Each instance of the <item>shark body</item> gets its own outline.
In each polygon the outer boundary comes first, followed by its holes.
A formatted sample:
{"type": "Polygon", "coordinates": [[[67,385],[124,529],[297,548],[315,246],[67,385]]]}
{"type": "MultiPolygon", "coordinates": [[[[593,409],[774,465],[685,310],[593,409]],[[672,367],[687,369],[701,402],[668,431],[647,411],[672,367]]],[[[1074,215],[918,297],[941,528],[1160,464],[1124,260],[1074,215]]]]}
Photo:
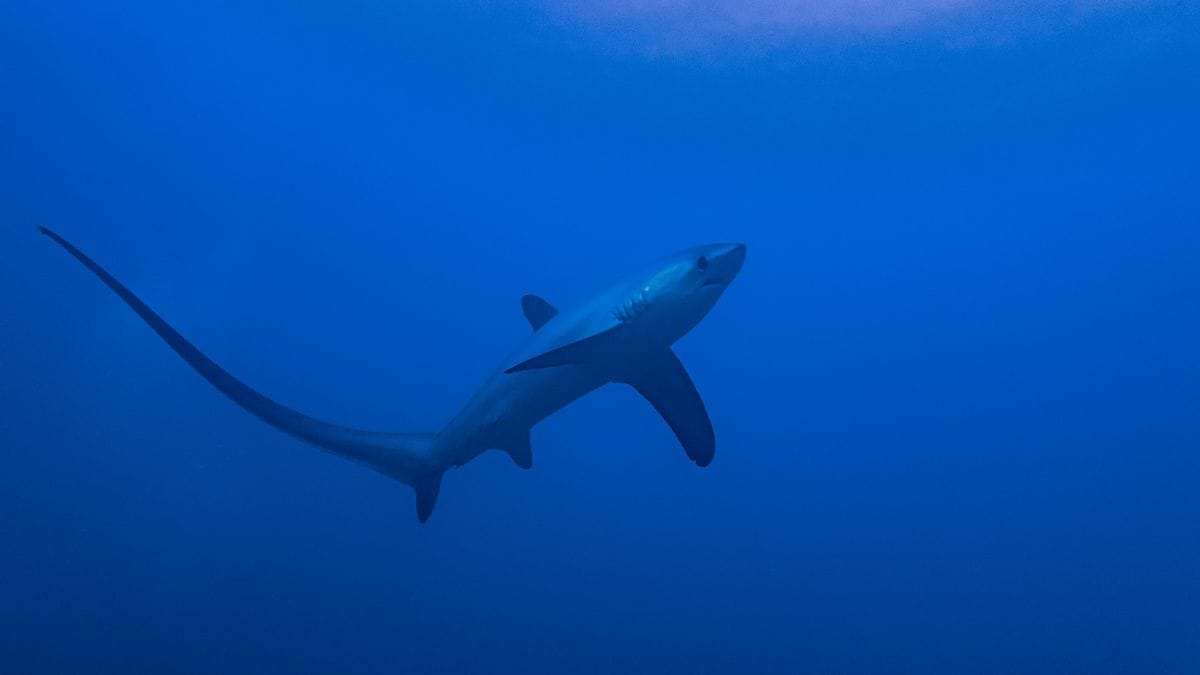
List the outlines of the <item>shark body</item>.
{"type": "Polygon", "coordinates": [[[681,251],[629,276],[587,302],[562,313],[540,296],[525,295],[520,304],[534,332],[495,370],[453,419],[437,433],[390,433],[359,430],[321,421],[279,404],[241,382],[208,358],[100,265],[56,233],[44,228],[39,229],[96,275],[208,382],[244,409],[285,433],[328,451],[371,468],[415,488],[417,517],[423,523],[431,516],[445,470],[465,464],[488,449],[503,449],[521,468],[532,468],[531,427],[575,400],[610,382],[631,384],[664,417],[688,455],[698,466],[708,466],[715,453],[715,435],[701,397],[670,346],[700,322],[740,270],[746,253],[744,244],[712,244],[681,251]]]}

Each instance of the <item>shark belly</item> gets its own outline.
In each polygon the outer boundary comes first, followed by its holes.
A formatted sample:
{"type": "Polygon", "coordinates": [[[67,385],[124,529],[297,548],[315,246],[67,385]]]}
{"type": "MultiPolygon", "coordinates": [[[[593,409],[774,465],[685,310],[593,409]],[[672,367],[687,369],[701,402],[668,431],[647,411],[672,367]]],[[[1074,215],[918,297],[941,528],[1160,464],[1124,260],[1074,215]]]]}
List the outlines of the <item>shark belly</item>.
{"type": "Polygon", "coordinates": [[[435,443],[435,456],[449,467],[464,464],[488,449],[509,447],[516,440],[527,439],[531,428],[567,405],[611,381],[609,374],[595,367],[580,365],[526,371],[508,374],[499,371],[492,375],[439,435],[435,443]]]}

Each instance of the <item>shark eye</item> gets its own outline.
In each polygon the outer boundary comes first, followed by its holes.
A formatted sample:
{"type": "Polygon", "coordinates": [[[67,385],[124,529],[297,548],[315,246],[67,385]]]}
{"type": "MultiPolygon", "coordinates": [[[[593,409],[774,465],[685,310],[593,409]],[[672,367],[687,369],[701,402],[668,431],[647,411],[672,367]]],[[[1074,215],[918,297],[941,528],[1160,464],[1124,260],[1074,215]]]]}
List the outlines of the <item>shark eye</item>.
{"type": "Polygon", "coordinates": [[[709,265],[709,259],[705,256],[700,256],[696,261],[696,266],[700,271],[704,271],[708,269],[709,265]]]}

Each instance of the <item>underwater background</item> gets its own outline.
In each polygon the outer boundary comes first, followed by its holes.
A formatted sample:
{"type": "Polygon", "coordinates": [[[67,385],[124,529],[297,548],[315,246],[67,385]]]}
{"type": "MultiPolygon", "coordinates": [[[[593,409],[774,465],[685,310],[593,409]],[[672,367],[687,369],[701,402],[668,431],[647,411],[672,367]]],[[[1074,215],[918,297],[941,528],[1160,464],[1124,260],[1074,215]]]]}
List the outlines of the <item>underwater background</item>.
{"type": "Polygon", "coordinates": [[[0,665],[4,673],[387,673],[1198,673],[1200,664],[1200,4],[1189,2],[676,2],[399,2],[394,0],[191,2],[6,0],[0,9],[0,665]],[[418,525],[410,488],[299,443],[245,414],[200,379],[98,281],[35,230],[51,226],[98,260],[218,363],[271,397],[320,418],[372,430],[437,431],[529,330],[517,299],[534,292],[564,307],[668,252],[711,241],[746,241],[747,265],[712,313],[676,347],[705,400],[718,436],[713,466],[694,467],[658,415],[627,386],[604,387],[534,429],[532,472],[495,451],[447,474],[433,519],[418,525]]]}

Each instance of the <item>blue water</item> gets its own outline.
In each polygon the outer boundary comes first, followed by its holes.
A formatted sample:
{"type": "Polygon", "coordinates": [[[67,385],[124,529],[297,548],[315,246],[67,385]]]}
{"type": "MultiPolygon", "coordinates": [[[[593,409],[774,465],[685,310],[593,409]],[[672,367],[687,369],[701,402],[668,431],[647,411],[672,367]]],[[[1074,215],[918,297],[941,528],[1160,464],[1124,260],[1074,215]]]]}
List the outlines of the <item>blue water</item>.
{"type": "Polygon", "coordinates": [[[1192,2],[1078,3],[1052,11],[1041,1],[896,26],[785,23],[766,34],[687,34],[690,18],[598,17],[530,2],[133,2],[9,0],[0,7],[0,668],[5,673],[633,673],[1198,673],[1200,657],[1200,9],[1192,2]],[[100,261],[224,367],[285,404],[341,424],[397,431],[436,431],[528,331],[517,300],[531,291],[565,306],[665,253],[706,241],[747,241],[747,265],[711,315],[676,346],[705,399],[717,433],[717,460],[705,470],[688,462],[663,421],[627,387],[607,386],[534,429],[535,468],[525,473],[498,451],[448,473],[432,521],[417,525],[410,488],[296,442],[237,409],[194,374],[108,290],[34,229],[52,226],[100,261]]]}

